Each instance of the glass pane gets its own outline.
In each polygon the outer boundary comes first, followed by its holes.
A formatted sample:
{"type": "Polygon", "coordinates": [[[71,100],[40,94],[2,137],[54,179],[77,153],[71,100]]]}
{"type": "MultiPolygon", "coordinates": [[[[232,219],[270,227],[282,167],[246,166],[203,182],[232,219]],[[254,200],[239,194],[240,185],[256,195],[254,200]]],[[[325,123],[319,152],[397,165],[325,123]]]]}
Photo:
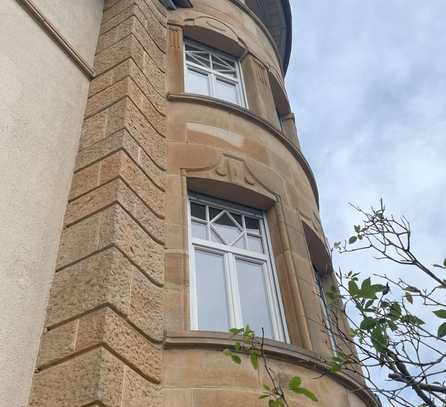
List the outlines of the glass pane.
{"type": "Polygon", "coordinates": [[[207,74],[202,73],[195,70],[189,67],[188,66],[186,74],[186,92],[204,95],[210,95],[209,79],[207,74]]]}
{"type": "Polygon", "coordinates": [[[211,235],[211,240],[217,243],[224,244],[224,242],[211,227],[210,233],[211,235]]]}
{"type": "Polygon", "coordinates": [[[248,242],[248,249],[259,253],[264,253],[263,245],[262,240],[260,237],[254,236],[248,236],[250,235],[247,236],[248,242]]]}
{"type": "Polygon", "coordinates": [[[232,60],[215,55],[213,55],[212,58],[213,65],[213,69],[217,70],[218,72],[221,68],[222,69],[230,71],[235,71],[236,69],[236,62],[232,60]]]}
{"type": "Polygon", "coordinates": [[[207,234],[207,225],[203,223],[192,221],[191,224],[191,229],[192,235],[193,237],[201,239],[206,240],[208,239],[207,234]]]}
{"type": "Polygon", "coordinates": [[[243,235],[234,243],[233,247],[234,246],[241,249],[246,249],[246,246],[244,237],[243,235]]]}
{"type": "Polygon", "coordinates": [[[241,228],[242,226],[242,216],[238,214],[232,213],[231,211],[231,216],[235,219],[240,226],[241,228]]]}
{"type": "Polygon", "coordinates": [[[213,226],[220,236],[224,239],[227,244],[230,244],[240,235],[241,231],[225,212],[218,219],[213,222],[213,226]]]}
{"type": "Polygon", "coordinates": [[[222,212],[222,210],[210,207],[209,210],[210,221],[211,220],[212,220],[222,212]]]}
{"type": "Polygon", "coordinates": [[[186,54],[186,61],[194,63],[205,67],[210,68],[210,57],[209,53],[200,51],[193,52],[187,51],[186,54]]]}
{"type": "Polygon", "coordinates": [[[206,206],[191,202],[191,216],[201,219],[206,220],[206,206]]]}
{"type": "Polygon", "coordinates": [[[224,265],[224,256],[199,250],[195,250],[195,268],[197,295],[198,325],[200,330],[219,331],[227,331],[229,328],[228,303],[226,293],[226,289],[224,265]]]}
{"type": "Polygon", "coordinates": [[[250,233],[256,233],[260,234],[260,224],[259,220],[255,218],[245,217],[245,222],[247,231],[250,233]]]}
{"type": "Polygon", "coordinates": [[[224,100],[231,103],[238,104],[239,102],[237,87],[236,85],[228,82],[217,79],[215,83],[215,92],[216,92],[215,96],[220,99],[224,100]]]}
{"type": "Polygon", "coordinates": [[[265,337],[273,339],[272,323],[265,282],[263,266],[259,264],[240,259],[236,259],[236,263],[238,283],[240,292],[240,299],[242,311],[243,324],[249,324],[252,329],[260,335],[263,327],[265,337]]]}

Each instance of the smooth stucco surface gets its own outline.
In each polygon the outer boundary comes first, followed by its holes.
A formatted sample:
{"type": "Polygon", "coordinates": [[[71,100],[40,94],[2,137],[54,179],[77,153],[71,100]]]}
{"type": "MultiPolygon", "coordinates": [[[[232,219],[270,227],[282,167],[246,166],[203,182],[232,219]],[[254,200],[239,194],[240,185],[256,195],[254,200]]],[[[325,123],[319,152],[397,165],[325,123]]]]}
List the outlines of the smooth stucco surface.
{"type": "MultiPolygon", "coordinates": [[[[0,305],[2,309],[0,318],[0,405],[18,407],[26,404],[46,310],[49,289],[53,276],[61,228],[79,139],[89,82],[81,71],[14,0],[1,0],[0,5],[0,118],[0,248],[0,305]]],[[[67,1],[40,1],[35,2],[48,12],[48,16],[87,61],[92,61],[97,39],[102,8],[100,0],[67,1]]]]}

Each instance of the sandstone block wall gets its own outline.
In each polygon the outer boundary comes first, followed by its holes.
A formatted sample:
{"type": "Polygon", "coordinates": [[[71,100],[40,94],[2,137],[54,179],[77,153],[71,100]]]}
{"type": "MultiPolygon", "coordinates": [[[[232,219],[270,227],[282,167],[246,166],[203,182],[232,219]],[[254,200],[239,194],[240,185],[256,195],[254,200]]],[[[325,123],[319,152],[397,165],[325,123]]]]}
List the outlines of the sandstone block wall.
{"type": "Polygon", "coordinates": [[[166,9],[156,0],[106,0],[95,60],[96,77],[91,82],[81,137],[61,239],[55,276],[50,295],[45,331],[42,338],[30,401],[31,407],[80,407],[84,406],[133,407],[161,405],[161,388],[163,316],[166,168],[167,157],[166,138],[166,108],[165,89],[167,20],[166,9]]]}

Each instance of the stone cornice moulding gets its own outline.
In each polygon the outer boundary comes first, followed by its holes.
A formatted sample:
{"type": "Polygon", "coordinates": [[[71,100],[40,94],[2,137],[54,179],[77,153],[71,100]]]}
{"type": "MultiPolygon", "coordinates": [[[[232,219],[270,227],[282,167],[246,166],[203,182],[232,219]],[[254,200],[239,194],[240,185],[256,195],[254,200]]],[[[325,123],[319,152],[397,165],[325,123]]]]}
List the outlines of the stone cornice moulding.
{"type": "MultiPolygon", "coordinates": [[[[264,348],[266,356],[296,365],[308,368],[322,373],[345,386],[363,400],[368,407],[376,407],[381,405],[365,384],[361,383],[354,377],[350,374],[342,372],[334,373],[330,372],[330,366],[317,354],[297,346],[266,339],[264,348]]],[[[164,342],[164,349],[189,348],[222,350],[234,344],[234,337],[228,333],[221,332],[193,331],[175,332],[167,331],[164,342]]]]}
{"type": "Polygon", "coordinates": [[[95,76],[95,72],[94,68],[90,66],[68,41],[62,36],[54,25],[50,22],[33,2],[32,0],[16,0],[17,2],[28,14],[43,30],[48,36],[72,61],[89,80],[93,79],[95,76]]]}
{"type": "Polygon", "coordinates": [[[168,93],[167,96],[168,101],[175,102],[192,103],[196,103],[205,105],[228,111],[254,123],[270,132],[291,152],[301,166],[307,176],[314,195],[317,206],[319,209],[319,194],[315,178],[311,168],[308,162],[298,147],[291,142],[277,129],[264,119],[250,111],[237,105],[206,96],[194,94],[182,93],[168,93]]]}

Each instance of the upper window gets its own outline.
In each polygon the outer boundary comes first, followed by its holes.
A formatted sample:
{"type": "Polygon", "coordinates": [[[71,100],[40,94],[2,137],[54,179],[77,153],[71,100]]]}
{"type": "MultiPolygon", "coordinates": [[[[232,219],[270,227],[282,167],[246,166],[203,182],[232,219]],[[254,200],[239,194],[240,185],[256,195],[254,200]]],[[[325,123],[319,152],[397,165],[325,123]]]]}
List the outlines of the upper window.
{"type": "Polygon", "coordinates": [[[186,42],[185,47],[185,92],[199,94],[214,97],[235,104],[245,107],[245,100],[243,86],[239,61],[227,55],[195,43],[186,42]]]}
{"type": "Polygon", "coordinates": [[[263,328],[264,337],[286,342],[287,338],[276,278],[273,268],[264,214],[254,210],[199,196],[191,196],[189,204],[189,217],[191,252],[191,324],[193,330],[226,331],[234,327],[239,328],[248,325],[260,336],[263,328]]]}
{"type": "Polygon", "coordinates": [[[335,336],[333,330],[332,323],[330,315],[330,311],[328,305],[326,293],[322,282],[320,273],[314,268],[318,291],[322,311],[322,315],[324,327],[329,339],[331,349],[334,355],[338,354],[337,353],[337,348],[335,336]]]}

